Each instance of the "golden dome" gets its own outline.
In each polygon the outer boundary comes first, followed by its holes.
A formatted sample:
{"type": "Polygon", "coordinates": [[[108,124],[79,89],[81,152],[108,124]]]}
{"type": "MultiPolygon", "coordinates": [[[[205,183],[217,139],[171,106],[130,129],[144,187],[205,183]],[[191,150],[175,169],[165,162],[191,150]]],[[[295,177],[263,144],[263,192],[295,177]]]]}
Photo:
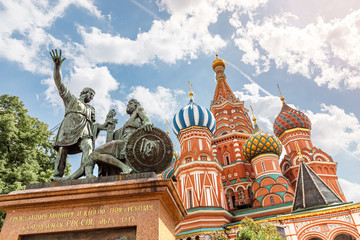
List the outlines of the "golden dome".
{"type": "Polygon", "coordinates": [[[225,69],[225,65],[226,65],[224,60],[218,58],[218,54],[216,54],[216,59],[214,62],[213,60],[212,67],[215,72],[215,67],[219,66],[223,66],[225,69]]]}

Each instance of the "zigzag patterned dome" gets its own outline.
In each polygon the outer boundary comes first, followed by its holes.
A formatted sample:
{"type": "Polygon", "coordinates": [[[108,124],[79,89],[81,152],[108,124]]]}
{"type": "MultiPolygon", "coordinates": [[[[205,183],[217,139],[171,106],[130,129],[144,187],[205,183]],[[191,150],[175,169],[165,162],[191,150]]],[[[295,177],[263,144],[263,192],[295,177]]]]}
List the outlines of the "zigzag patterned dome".
{"type": "Polygon", "coordinates": [[[180,131],[189,127],[195,126],[206,127],[213,133],[214,133],[216,125],[215,117],[214,116],[207,108],[197,105],[193,100],[194,99],[190,99],[190,102],[183,108],[177,113],[175,115],[173,119],[173,130],[176,135],[178,135],[180,131]]]}
{"type": "Polygon", "coordinates": [[[310,120],[305,114],[298,110],[292,108],[287,105],[287,104],[283,103],[283,106],[279,114],[276,118],[273,125],[274,134],[278,137],[283,133],[288,130],[296,128],[303,128],[311,130],[311,122],[310,120]]]}
{"type": "Polygon", "coordinates": [[[273,153],[279,156],[281,155],[282,149],[282,145],[280,141],[277,137],[258,131],[249,138],[247,140],[244,144],[243,147],[243,154],[246,160],[250,162],[255,157],[261,154],[268,153],[273,153]]]}

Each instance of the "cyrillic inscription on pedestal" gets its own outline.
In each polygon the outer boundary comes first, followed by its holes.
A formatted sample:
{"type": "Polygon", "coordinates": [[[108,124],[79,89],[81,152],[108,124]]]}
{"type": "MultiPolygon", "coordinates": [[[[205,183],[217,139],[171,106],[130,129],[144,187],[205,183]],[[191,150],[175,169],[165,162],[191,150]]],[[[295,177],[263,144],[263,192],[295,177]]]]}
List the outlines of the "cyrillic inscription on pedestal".
{"type": "Polygon", "coordinates": [[[140,216],[145,217],[146,213],[149,213],[153,211],[153,204],[123,204],[121,205],[111,205],[99,207],[81,208],[75,208],[71,210],[61,211],[39,212],[35,214],[22,214],[10,216],[9,223],[16,225],[21,225],[21,233],[29,234],[49,231],[72,231],[76,230],[96,227],[99,228],[103,227],[126,226],[133,225],[140,220],[140,216]]]}

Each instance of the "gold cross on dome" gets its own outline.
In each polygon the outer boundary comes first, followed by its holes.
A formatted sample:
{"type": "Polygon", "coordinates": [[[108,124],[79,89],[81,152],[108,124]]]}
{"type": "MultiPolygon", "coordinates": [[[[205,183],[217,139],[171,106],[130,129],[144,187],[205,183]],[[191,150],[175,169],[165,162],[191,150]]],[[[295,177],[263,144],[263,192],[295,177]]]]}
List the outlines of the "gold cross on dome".
{"type": "Polygon", "coordinates": [[[189,94],[191,100],[193,95],[192,88],[192,84],[188,79],[188,82],[190,87],[190,91],[189,94]]]}
{"type": "Polygon", "coordinates": [[[282,95],[281,91],[280,90],[279,84],[277,84],[277,85],[280,95],[281,98],[280,98],[283,103],[285,103],[284,98],[282,95]]]}

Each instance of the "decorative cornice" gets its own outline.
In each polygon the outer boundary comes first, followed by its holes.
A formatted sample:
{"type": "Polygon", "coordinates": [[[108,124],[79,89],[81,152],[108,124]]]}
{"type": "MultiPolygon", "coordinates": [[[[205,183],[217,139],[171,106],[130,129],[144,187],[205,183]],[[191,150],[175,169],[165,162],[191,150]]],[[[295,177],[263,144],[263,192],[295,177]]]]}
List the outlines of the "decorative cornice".
{"type": "Polygon", "coordinates": [[[347,211],[352,212],[356,209],[358,211],[360,211],[360,203],[339,207],[330,207],[326,209],[318,211],[314,210],[310,212],[302,213],[295,214],[297,213],[291,213],[291,215],[282,216],[278,216],[276,217],[263,220],[260,222],[271,221],[281,221],[299,219],[302,221],[306,220],[308,218],[315,217],[328,214],[333,214],[347,211]]]}
{"type": "Polygon", "coordinates": [[[211,138],[212,144],[215,144],[224,141],[228,140],[232,140],[236,138],[238,138],[246,140],[251,136],[251,134],[236,132],[231,132],[231,133],[224,135],[216,137],[211,138]]]}
{"type": "Polygon", "coordinates": [[[178,176],[179,171],[182,171],[196,167],[196,165],[200,165],[202,167],[215,167],[220,173],[223,169],[222,166],[216,161],[215,161],[196,160],[186,163],[179,164],[177,168],[174,173],[175,176],[178,176]]]}
{"type": "Polygon", "coordinates": [[[290,133],[296,131],[305,131],[310,132],[310,130],[305,128],[292,128],[294,129],[290,129],[283,132],[278,138],[281,140],[281,139],[285,134],[290,133]]]}

